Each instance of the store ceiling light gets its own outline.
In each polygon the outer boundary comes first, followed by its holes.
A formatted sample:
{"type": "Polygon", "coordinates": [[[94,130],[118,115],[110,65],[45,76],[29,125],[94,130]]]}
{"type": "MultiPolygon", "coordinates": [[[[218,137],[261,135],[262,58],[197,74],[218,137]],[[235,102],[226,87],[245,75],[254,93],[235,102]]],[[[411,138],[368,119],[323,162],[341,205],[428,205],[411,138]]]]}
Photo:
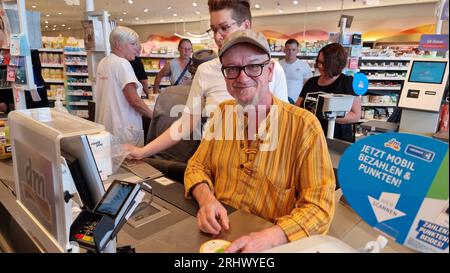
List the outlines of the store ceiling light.
{"type": "Polygon", "coordinates": [[[133,4],[134,3],[133,0],[128,0],[129,5],[130,4],[133,4]]]}
{"type": "Polygon", "coordinates": [[[179,15],[176,13],[174,13],[173,16],[176,17],[179,15]]]}
{"type": "Polygon", "coordinates": [[[200,11],[196,10],[198,11],[194,12],[198,15],[200,15],[200,11]]]}
{"type": "Polygon", "coordinates": [[[173,7],[170,6],[168,6],[167,9],[169,10],[173,7]]]}
{"type": "Polygon", "coordinates": [[[63,24],[60,26],[64,27],[67,25],[63,24]]]}
{"type": "Polygon", "coordinates": [[[259,4],[255,4],[255,6],[253,6],[257,9],[260,9],[260,5],[259,4]]]}
{"type": "Polygon", "coordinates": [[[279,13],[283,13],[283,9],[279,9],[279,13]]]}
{"type": "Polygon", "coordinates": [[[127,15],[127,12],[125,11],[121,13],[124,15],[127,15]]]}
{"type": "Polygon", "coordinates": [[[148,11],[147,7],[145,10],[144,8],[144,13],[147,13],[148,11]]]}
{"type": "Polygon", "coordinates": [[[62,15],[62,13],[60,12],[56,13],[59,15],[62,15]]]}
{"type": "Polygon", "coordinates": [[[44,16],[49,17],[50,17],[50,14],[47,14],[44,16]]]}
{"type": "Polygon", "coordinates": [[[71,30],[71,27],[66,28],[69,30],[71,30]]]}
{"type": "Polygon", "coordinates": [[[188,35],[182,35],[177,33],[173,33],[175,34],[173,35],[183,39],[187,39],[191,40],[191,42],[196,44],[197,43],[201,43],[203,39],[204,40],[209,40],[210,38],[208,34],[204,35],[194,35],[188,32],[185,33],[188,35]]]}
{"type": "Polygon", "coordinates": [[[162,23],[165,21],[162,19],[159,21],[162,23]]]}
{"type": "Polygon", "coordinates": [[[123,19],[121,18],[118,20],[121,22],[123,22],[123,19]]]}
{"type": "Polygon", "coordinates": [[[34,8],[38,7],[36,5],[32,5],[32,8],[36,9],[34,8]]]}
{"type": "Polygon", "coordinates": [[[294,6],[295,5],[298,5],[299,3],[299,1],[293,1],[294,6]]]}
{"type": "Polygon", "coordinates": [[[191,4],[195,7],[199,6],[198,5],[196,2],[194,2],[191,4]]]}
{"type": "Polygon", "coordinates": [[[186,34],[190,35],[191,37],[198,38],[209,38],[209,34],[208,33],[200,34],[195,34],[188,31],[186,31],[186,34]]]}
{"type": "Polygon", "coordinates": [[[50,23],[46,20],[45,23],[46,24],[50,23]]]}
{"type": "Polygon", "coordinates": [[[316,8],[317,10],[321,10],[323,8],[321,6],[317,6],[316,8]]]}
{"type": "Polygon", "coordinates": [[[135,20],[139,20],[139,17],[135,17],[135,20]]]}

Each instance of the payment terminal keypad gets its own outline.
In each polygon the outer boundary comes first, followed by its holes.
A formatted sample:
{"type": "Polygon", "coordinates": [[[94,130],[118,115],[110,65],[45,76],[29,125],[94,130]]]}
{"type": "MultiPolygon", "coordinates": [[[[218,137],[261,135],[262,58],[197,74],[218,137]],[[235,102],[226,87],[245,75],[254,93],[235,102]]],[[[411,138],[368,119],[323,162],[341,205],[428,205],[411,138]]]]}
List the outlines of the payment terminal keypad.
{"type": "Polygon", "coordinates": [[[75,239],[80,243],[88,244],[91,245],[95,245],[94,235],[94,231],[97,226],[97,225],[101,219],[101,216],[94,214],[92,214],[90,218],[84,223],[86,224],[82,226],[74,236],[75,239]]]}

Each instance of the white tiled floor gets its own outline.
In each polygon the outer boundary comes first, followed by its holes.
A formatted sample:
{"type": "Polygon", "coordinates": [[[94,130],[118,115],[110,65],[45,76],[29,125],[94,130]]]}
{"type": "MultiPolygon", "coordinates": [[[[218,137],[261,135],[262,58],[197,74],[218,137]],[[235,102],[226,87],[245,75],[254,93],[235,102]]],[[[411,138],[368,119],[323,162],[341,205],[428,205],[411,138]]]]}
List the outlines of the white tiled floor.
{"type": "MultiPolygon", "coordinates": [[[[336,209],[334,218],[328,234],[343,241],[350,246],[356,249],[364,248],[365,244],[370,241],[374,241],[381,233],[370,226],[346,204],[340,200],[342,194],[339,189],[336,193],[336,209]]],[[[389,242],[382,252],[387,253],[412,253],[414,251],[399,244],[385,235],[389,242]]]]}

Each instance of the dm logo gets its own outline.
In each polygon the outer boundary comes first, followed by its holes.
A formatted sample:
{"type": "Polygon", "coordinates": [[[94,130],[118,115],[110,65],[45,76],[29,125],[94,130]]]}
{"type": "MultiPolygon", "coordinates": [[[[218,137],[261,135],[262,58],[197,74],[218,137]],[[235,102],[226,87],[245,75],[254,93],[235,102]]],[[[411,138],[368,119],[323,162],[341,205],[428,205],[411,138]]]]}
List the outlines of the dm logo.
{"type": "Polygon", "coordinates": [[[33,168],[32,162],[31,158],[28,158],[25,170],[26,170],[24,190],[26,198],[33,202],[49,222],[51,222],[51,216],[50,205],[47,199],[46,194],[46,184],[44,176],[37,170],[33,168]]]}
{"type": "Polygon", "coordinates": [[[387,142],[384,143],[384,147],[393,149],[394,150],[398,152],[400,151],[401,147],[401,143],[394,138],[391,139],[387,142]]]}

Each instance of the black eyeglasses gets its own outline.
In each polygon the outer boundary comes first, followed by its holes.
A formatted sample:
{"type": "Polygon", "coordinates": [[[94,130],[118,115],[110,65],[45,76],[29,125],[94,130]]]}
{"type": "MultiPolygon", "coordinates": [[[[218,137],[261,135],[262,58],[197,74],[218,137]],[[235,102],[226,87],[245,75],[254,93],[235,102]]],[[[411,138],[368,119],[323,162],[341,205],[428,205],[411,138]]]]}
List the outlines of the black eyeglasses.
{"type": "Polygon", "coordinates": [[[229,67],[222,66],[221,71],[222,69],[222,73],[226,79],[234,79],[238,78],[242,70],[245,74],[250,77],[259,77],[262,73],[263,69],[266,65],[270,63],[270,61],[267,61],[261,64],[250,64],[243,66],[227,66],[229,67]]]}

